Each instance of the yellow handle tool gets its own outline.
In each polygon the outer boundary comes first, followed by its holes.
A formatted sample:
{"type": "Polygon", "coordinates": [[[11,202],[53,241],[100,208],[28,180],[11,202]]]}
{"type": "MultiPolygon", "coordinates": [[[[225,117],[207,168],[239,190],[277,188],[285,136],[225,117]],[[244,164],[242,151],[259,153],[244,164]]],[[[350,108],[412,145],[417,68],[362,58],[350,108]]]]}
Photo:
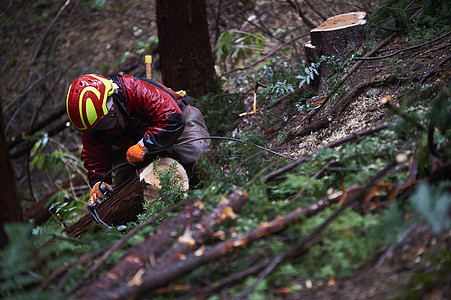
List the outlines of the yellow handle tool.
{"type": "Polygon", "coordinates": [[[146,76],[148,79],[152,79],[152,56],[150,55],[145,55],[145,60],[146,72],[146,76]]]}

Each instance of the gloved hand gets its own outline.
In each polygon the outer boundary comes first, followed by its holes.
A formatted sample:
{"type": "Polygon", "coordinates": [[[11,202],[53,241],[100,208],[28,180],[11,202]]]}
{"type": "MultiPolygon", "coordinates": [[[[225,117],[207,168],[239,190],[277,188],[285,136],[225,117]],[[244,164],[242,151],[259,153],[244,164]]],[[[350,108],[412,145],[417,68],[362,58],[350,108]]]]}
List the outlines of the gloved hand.
{"type": "Polygon", "coordinates": [[[92,188],[89,200],[89,206],[98,205],[103,202],[106,198],[107,193],[112,193],[114,192],[112,187],[109,183],[99,181],[92,188]]]}
{"type": "Polygon", "coordinates": [[[138,143],[132,146],[128,149],[126,154],[126,158],[129,164],[134,165],[144,160],[145,155],[148,151],[144,144],[143,140],[141,139],[138,143]]]}

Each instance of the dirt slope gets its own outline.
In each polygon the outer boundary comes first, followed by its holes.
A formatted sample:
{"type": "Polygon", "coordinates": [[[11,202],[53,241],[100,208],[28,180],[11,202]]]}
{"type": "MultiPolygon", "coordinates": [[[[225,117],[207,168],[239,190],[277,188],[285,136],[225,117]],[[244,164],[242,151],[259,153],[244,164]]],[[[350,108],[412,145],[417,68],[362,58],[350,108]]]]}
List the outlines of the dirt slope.
{"type": "MultiPolygon", "coordinates": [[[[322,144],[338,139],[356,131],[373,126],[390,117],[392,113],[379,102],[382,97],[390,94],[394,103],[401,104],[402,98],[409,89],[431,86],[442,87],[448,79],[451,71],[451,62],[448,48],[451,42],[451,35],[447,35],[434,42],[410,51],[402,51],[410,47],[408,38],[404,36],[395,37],[373,56],[384,56],[400,50],[400,55],[385,59],[369,60],[356,70],[347,83],[351,88],[363,82],[368,82],[367,86],[354,94],[346,107],[338,108],[341,110],[330,122],[328,126],[306,135],[296,137],[288,142],[289,148],[284,154],[295,156],[301,156],[317,148],[322,144]]],[[[353,277],[341,279],[331,279],[327,282],[318,281],[310,284],[305,281],[298,281],[304,292],[279,295],[283,299],[393,299],[406,295],[406,291],[401,288],[402,284],[407,284],[414,273],[431,271],[427,255],[432,251],[449,251],[451,243],[451,232],[440,241],[433,235],[427,225],[417,224],[408,230],[402,240],[387,249],[381,249],[372,261],[367,262],[353,272],[353,277]]],[[[412,287],[409,292],[416,299],[448,299],[451,295],[451,280],[438,288],[424,289],[424,282],[412,287]],[[422,294],[415,291],[423,288],[422,294]]],[[[268,129],[265,124],[272,124],[271,117],[266,118],[262,114],[249,117],[238,126],[239,130],[259,130],[263,132],[268,129]]],[[[308,125],[299,114],[294,114],[280,131],[293,129],[308,125]]],[[[420,92],[406,100],[411,105],[425,106],[420,92]]],[[[271,116],[283,116],[289,107],[282,103],[272,110],[271,116]]]]}

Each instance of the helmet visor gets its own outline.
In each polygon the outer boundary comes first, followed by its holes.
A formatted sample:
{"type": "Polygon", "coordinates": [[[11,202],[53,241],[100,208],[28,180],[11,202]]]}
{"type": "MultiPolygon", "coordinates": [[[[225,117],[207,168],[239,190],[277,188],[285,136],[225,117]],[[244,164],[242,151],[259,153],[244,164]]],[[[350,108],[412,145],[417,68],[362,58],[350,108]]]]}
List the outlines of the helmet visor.
{"type": "Polygon", "coordinates": [[[108,114],[101,118],[97,124],[89,131],[91,132],[95,132],[109,129],[113,128],[117,125],[118,121],[118,119],[115,114],[111,116],[109,112],[108,114]]]}
{"type": "Polygon", "coordinates": [[[105,130],[113,128],[117,125],[118,121],[117,114],[116,110],[114,108],[113,101],[112,97],[109,97],[107,101],[107,107],[109,111],[107,115],[101,117],[97,124],[89,131],[93,132],[105,130]]]}

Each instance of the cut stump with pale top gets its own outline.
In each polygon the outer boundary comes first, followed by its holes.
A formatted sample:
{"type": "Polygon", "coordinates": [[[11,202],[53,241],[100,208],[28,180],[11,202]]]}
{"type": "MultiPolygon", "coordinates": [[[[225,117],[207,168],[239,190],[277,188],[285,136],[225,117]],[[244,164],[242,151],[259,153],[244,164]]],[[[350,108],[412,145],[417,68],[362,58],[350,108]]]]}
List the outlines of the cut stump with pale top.
{"type": "MultiPolygon", "coordinates": [[[[351,12],[329,18],[320,25],[310,31],[311,40],[304,45],[307,61],[310,63],[317,62],[321,56],[332,56],[343,61],[353,52],[357,50],[361,46],[364,36],[366,21],[366,12],[351,12]]],[[[331,67],[323,64],[320,71],[320,80],[315,83],[319,85],[320,92],[322,85],[329,77],[333,75],[334,71],[331,67]]]]}

